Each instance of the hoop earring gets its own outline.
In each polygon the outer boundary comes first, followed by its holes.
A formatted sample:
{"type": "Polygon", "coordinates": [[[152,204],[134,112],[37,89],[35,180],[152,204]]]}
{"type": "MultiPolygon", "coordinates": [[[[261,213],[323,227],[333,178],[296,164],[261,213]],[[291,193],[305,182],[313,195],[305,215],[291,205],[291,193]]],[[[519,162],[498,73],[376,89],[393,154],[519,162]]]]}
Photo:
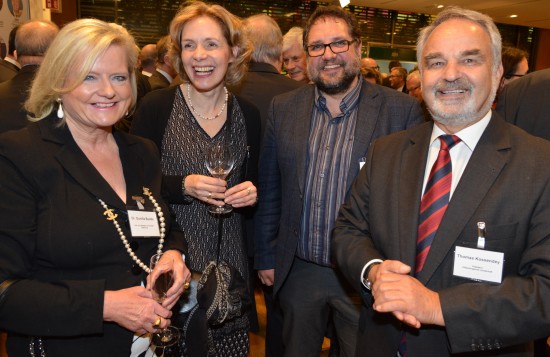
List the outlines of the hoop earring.
{"type": "Polygon", "coordinates": [[[59,119],[63,119],[64,117],[64,112],[62,104],[62,100],[63,99],[59,98],[55,101],[58,103],[57,115],[59,119]]]}

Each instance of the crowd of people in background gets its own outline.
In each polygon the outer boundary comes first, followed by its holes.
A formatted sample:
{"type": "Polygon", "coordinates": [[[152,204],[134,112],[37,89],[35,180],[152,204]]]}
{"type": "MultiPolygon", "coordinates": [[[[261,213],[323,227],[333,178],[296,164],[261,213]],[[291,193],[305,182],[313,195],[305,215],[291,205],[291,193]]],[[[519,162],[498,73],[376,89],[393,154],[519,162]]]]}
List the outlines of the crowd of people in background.
{"type": "Polygon", "coordinates": [[[292,27],[284,35],[276,21],[264,13],[241,19],[221,6],[195,1],[181,5],[165,36],[140,48],[125,27],[95,19],[78,19],[60,28],[51,21],[29,20],[11,29],[6,58],[0,60],[0,187],[0,331],[9,356],[131,356],[245,357],[250,355],[249,333],[259,331],[254,290],[261,288],[267,311],[265,356],[319,356],[325,336],[331,340],[329,356],[547,356],[550,331],[550,151],[549,98],[550,68],[529,73],[530,58],[524,50],[504,45],[492,19],[476,11],[448,6],[419,35],[414,69],[393,58],[384,72],[375,58],[362,56],[361,26],[353,14],[340,6],[317,6],[302,27],[292,27]],[[205,164],[213,146],[226,146],[232,157],[230,173],[216,178],[205,164]],[[206,268],[222,261],[231,269],[227,281],[216,274],[216,293],[205,308],[206,268]],[[181,332],[173,346],[156,346],[153,337],[171,325],[181,332]],[[153,293],[164,275],[172,279],[162,300],[153,293]],[[212,323],[215,303],[228,317],[212,323]],[[161,268],[149,266],[149,258],[159,253],[161,268]],[[231,213],[212,213],[211,207],[231,206],[231,213]],[[233,294],[236,282],[243,280],[244,288],[233,294]]]}

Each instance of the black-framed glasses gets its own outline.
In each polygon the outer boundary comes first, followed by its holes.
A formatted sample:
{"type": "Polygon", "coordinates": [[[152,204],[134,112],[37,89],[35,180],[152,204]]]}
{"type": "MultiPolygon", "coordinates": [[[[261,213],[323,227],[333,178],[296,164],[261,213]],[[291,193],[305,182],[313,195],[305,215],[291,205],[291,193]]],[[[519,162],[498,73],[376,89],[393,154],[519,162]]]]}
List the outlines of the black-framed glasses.
{"type": "Polygon", "coordinates": [[[306,46],[306,50],[307,54],[311,57],[318,57],[324,55],[327,47],[329,47],[334,54],[341,53],[348,51],[350,44],[354,43],[356,40],[340,40],[325,44],[315,44],[306,46]]]}

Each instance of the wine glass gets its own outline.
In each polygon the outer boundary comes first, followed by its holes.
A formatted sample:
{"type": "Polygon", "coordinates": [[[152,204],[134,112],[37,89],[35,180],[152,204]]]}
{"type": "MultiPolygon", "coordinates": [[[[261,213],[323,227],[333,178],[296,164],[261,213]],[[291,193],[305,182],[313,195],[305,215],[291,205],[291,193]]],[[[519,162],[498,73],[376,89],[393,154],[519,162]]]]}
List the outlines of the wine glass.
{"type": "MultiPolygon", "coordinates": [[[[231,152],[230,147],[222,143],[218,143],[211,146],[208,151],[206,157],[206,167],[212,176],[220,179],[225,180],[233,168],[235,163],[235,159],[231,152]]],[[[208,208],[208,212],[215,214],[225,214],[230,212],[233,210],[232,206],[226,204],[220,207],[212,205],[208,208]]]]}
{"type": "MultiPolygon", "coordinates": [[[[167,297],[166,293],[173,284],[173,271],[174,261],[173,257],[168,254],[159,253],[152,256],[150,260],[150,266],[151,272],[155,271],[156,278],[152,283],[152,290],[153,297],[158,303],[162,303],[167,297]]],[[[152,344],[157,347],[164,348],[174,345],[179,340],[180,336],[179,330],[173,326],[169,326],[153,334],[152,337],[152,344]]]]}

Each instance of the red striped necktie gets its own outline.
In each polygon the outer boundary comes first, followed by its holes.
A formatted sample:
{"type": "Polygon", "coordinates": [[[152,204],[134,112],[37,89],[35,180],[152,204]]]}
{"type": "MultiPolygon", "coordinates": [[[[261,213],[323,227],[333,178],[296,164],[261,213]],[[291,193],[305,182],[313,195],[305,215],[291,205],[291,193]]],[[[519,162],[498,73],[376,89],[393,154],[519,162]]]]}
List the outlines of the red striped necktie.
{"type": "Polygon", "coordinates": [[[422,269],[434,238],[440,223],[449,203],[452,178],[452,165],[449,150],[462,140],[454,135],[439,135],[440,145],[440,150],[436,160],[430,172],[427,184],[421,201],[416,250],[416,257],[415,274],[418,274],[422,269]]]}
{"type": "MultiPolygon", "coordinates": [[[[452,165],[449,150],[461,141],[456,135],[442,135],[438,138],[440,141],[440,150],[436,160],[431,169],[426,187],[421,201],[416,250],[415,276],[421,271],[440,223],[449,203],[452,178],[452,165]]],[[[398,348],[398,356],[403,357],[407,356],[406,350],[407,342],[406,333],[403,331],[398,348]]]]}

